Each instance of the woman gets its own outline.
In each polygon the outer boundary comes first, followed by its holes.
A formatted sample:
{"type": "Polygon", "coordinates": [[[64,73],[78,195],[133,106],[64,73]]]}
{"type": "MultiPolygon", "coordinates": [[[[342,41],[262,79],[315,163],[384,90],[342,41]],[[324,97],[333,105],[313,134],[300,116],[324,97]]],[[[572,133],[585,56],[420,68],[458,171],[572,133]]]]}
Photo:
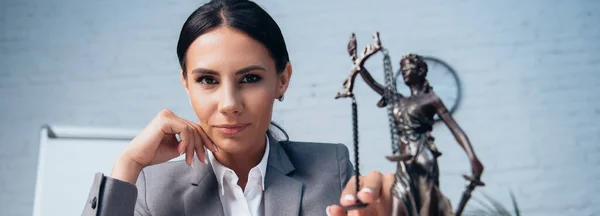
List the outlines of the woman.
{"type": "MultiPolygon", "coordinates": [[[[202,6],[192,13],[183,25],[177,46],[177,53],[181,67],[181,81],[189,97],[191,105],[198,118],[198,123],[180,118],[170,110],[163,110],[132,140],[117,160],[110,175],[97,174],[89,194],[83,215],[309,215],[346,215],[338,204],[351,205],[356,199],[351,192],[355,190],[351,187],[344,188],[353,173],[346,146],[339,144],[305,143],[276,140],[270,127],[274,100],[283,101],[292,74],[292,70],[283,36],[275,21],[262,9],[253,2],[241,0],[214,0],[202,6]],[[166,162],[183,154],[186,161],[166,162]]],[[[378,172],[373,172],[363,180],[365,188],[358,196],[367,203],[378,201],[384,179],[388,179],[387,195],[394,177],[390,174],[386,178],[378,172]]],[[[364,211],[381,211],[378,204],[374,204],[364,211]]]]}

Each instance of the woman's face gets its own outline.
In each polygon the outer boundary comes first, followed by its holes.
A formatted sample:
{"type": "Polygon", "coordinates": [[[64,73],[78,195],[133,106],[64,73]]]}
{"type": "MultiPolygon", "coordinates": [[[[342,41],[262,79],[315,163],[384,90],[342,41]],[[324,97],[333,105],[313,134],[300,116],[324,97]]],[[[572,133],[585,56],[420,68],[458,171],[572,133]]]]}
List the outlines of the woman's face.
{"type": "Polygon", "coordinates": [[[197,38],[190,46],[186,55],[186,67],[187,79],[181,78],[201,126],[206,133],[221,150],[232,153],[248,152],[251,148],[256,148],[255,144],[262,144],[271,120],[274,101],[284,93],[287,88],[291,74],[291,66],[288,64],[284,72],[280,74],[276,73],[274,60],[270,56],[268,50],[259,42],[242,32],[229,27],[218,27],[197,38]]]}

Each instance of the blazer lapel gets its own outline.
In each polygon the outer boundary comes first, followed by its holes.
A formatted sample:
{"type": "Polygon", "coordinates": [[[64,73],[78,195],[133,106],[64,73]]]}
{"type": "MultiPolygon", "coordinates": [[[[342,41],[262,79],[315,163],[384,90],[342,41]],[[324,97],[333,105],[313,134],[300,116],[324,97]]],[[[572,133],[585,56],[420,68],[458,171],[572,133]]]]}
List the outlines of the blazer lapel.
{"type": "Polygon", "coordinates": [[[211,166],[202,163],[194,156],[194,168],[192,168],[191,185],[191,189],[184,192],[184,197],[185,215],[191,216],[200,215],[213,215],[224,216],[224,212],[222,206],[219,195],[217,179],[211,166]]]}
{"type": "MultiPolygon", "coordinates": [[[[269,136],[270,148],[267,170],[265,178],[265,188],[263,196],[265,213],[265,216],[299,215],[303,189],[303,184],[289,176],[295,169],[288,156],[277,140],[269,136]]],[[[224,213],[218,192],[218,183],[212,167],[204,164],[194,157],[194,166],[192,173],[191,180],[192,188],[184,193],[185,215],[213,215],[224,216],[224,213]]]]}
{"type": "Polygon", "coordinates": [[[288,156],[278,141],[269,136],[270,148],[268,163],[265,180],[264,202],[265,216],[295,215],[299,215],[302,197],[303,185],[300,181],[296,180],[289,176],[295,169],[288,156]]]}

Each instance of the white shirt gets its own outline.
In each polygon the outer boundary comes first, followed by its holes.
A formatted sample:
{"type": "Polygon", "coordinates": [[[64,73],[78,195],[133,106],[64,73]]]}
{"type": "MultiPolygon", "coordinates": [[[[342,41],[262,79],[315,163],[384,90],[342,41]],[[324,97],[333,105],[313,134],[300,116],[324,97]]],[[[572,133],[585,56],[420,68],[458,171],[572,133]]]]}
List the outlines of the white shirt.
{"type": "Polygon", "coordinates": [[[239,178],[234,171],[219,163],[215,158],[211,151],[206,151],[210,162],[213,169],[219,185],[219,194],[224,212],[225,216],[262,216],[264,213],[264,207],[262,203],[262,200],[264,188],[264,182],[267,166],[267,162],[269,154],[269,140],[267,136],[266,143],[265,152],[259,164],[250,170],[247,183],[243,191],[237,183],[239,178]]]}

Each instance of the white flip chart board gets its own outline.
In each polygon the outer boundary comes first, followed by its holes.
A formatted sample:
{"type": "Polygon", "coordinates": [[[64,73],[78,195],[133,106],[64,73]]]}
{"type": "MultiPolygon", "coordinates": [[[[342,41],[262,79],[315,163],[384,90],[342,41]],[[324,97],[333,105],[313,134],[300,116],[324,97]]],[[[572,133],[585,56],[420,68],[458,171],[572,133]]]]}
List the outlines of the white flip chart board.
{"type": "Polygon", "coordinates": [[[137,134],[140,130],[105,128],[91,128],[56,126],[44,126],[41,131],[40,142],[33,215],[37,216],[80,215],[86,203],[88,194],[96,172],[101,172],[109,176],[115,161],[125,147],[137,134]]]}

